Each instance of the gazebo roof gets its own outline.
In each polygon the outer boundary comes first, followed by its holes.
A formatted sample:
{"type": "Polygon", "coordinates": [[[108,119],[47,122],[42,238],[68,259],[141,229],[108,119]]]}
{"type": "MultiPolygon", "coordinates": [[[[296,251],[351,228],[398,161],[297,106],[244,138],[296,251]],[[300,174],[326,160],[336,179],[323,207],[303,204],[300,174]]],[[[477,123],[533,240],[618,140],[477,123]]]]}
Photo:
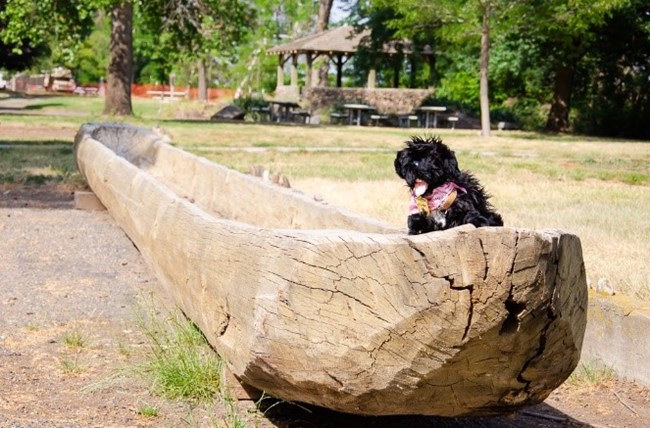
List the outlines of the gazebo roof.
{"type": "Polygon", "coordinates": [[[370,35],[370,31],[366,29],[359,33],[356,32],[353,26],[348,25],[334,28],[318,33],[303,37],[287,43],[273,47],[267,50],[267,54],[297,54],[311,52],[320,52],[350,54],[356,53],[358,46],[363,38],[370,35]]]}

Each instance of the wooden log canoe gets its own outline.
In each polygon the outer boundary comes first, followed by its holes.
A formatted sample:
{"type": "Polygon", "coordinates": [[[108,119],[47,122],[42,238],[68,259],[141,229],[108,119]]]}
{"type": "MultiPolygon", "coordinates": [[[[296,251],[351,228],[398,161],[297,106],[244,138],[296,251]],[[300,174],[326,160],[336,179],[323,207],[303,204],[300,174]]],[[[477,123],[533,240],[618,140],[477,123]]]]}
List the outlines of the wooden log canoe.
{"type": "Polygon", "coordinates": [[[464,227],[416,236],[386,224],[317,202],[295,190],[280,187],[210,162],[166,144],[152,131],[121,124],[83,124],[75,139],[75,156],[79,169],[94,192],[139,249],[183,312],[194,321],[240,381],[281,399],[309,403],[344,412],[368,415],[414,414],[447,416],[500,414],[540,402],[569,376],[578,363],[586,323],[587,289],[580,241],[576,236],[557,230],[464,227]]]}

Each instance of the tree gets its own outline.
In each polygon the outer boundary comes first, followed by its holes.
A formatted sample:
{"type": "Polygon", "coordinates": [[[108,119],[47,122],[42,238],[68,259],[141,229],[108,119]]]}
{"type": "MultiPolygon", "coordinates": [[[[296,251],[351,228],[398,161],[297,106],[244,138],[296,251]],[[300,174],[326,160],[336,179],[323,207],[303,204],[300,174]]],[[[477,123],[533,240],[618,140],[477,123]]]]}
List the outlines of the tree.
{"type": "Polygon", "coordinates": [[[130,0],[55,0],[47,1],[25,0],[7,0],[5,8],[0,17],[7,24],[0,34],[4,43],[12,45],[14,52],[20,53],[23,41],[27,40],[29,45],[36,46],[46,44],[52,47],[53,60],[69,67],[74,61],[75,55],[83,41],[89,35],[93,25],[93,17],[99,8],[109,9],[112,22],[112,32],[110,48],[110,61],[108,70],[107,87],[104,112],[110,114],[131,115],[130,89],[132,72],[132,17],[133,5],[130,0]]]}
{"type": "Polygon", "coordinates": [[[395,35],[400,35],[412,38],[418,35],[412,28],[420,28],[424,25],[436,29],[439,36],[457,42],[462,40],[466,43],[480,34],[479,74],[481,123],[481,135],[490,136],[489,87],[488,89],[489,66],[491,20],[497,11],[502,8],[505,0],[441,0],[434,3],[424,0],[411,1],[407,0],[392,1],[388,0],[375,0],[372,4],[384,9],[388,8],[395,11],[395,16],[385,25],[395,30],[395,35]]]}
{"type": "Polygon", "coordinates": [[[573,130],[584,133],[620,137],[650,139],[650,129],[647,125],[647,119],[650,115],[650,25],[650,3],[644,0],[634,0],[616,9],[600,26],[594,29],[595,35],[590,48],[578,65],[574,86],[572,125],[573,130]]]}
{"type": "MultiPolygon", "coordinates": [[[[318,24],[317,28],[318,32],[322,32],[328,29],[329,25],[330,17],[333,4],[333,0],[319,0],[318,20],[318,24]]],[[[330,61],[325,59],[322,65],[317,71],[318,80],[316,83],[317,85],[324,86],[327,82],[327,78],[330,61]]]]}
{"type": "MultiPolygon", "coordinates": [[[[353,18],[359,31],[368,28],[371,32],[370,40],[364,41],[355,56],[355,68],[360,71],[377,70],[376,78],[378,82],[386,84],[392,79],[391,85],[396,88],[403,84],[413,88],[419,85],[434,86],[438,83],[436,69],[437,49],[440,40],[439,31],[443,18],[437,14],[429,16],[425,19],[421,19],[419,10],[411,7],[404,1],[377,0],[365,3],[360,2],[355,6],[353,18]],[[408,79],[401,76],[400,72],[403,66],[403,53],[390,56],[380,54],[386,45],[393,45],[397,51],[409,50],[410,72],[408,79]],[[428,74],[417,72],[415,64],[428,61],[428,74]]],[[[365,74],[356,76],[359,84],[363,81],[365,74]]]]}
{"type": "Polygon", "coordinates": [[[570,130],[569,114],[571,105],[575,74],[580,61],[593,47],[596,34],[595,30],[616,10],[629,2],[629,0],[535,0],[517,3],[512,15],[518,19],[513,26],[523,39],[533,39],[538,46],[541,58],[552,67],[553,80],[551,106],[546,123],[546,130],[550,132],[566,132],[570,130]]]}
{"type": "MultiPolygon", "coordinates": [[[[0,68],[19,71],[31,67],[36,60],[48,50],[46,44],[36,45],[30,45],[27,40],[19,38],[12,38],[11,42],[8,44],[3,41],[3,37],[0,37],[0,68]]],[[[7,0],[0,0],[0,36],[4,33],[6,28],[9,24],[5,16],[5,12],[7,4],[7,0]]]]}
{"type": "Polygon", "coordinates": [[[249,3],[241,0],[197,0],[190,2],[179,0],[152,0],[141,3],[143,31],[158,35],[157,42],[151,46],[152,51],[166,51],[172,61],[195,61],[198,72],[199,98],[207,102],[208,75],[207,67],[215,53],[224,58],[232,56],[236,45],[250,28],[254,17],[254,12],[249,3]]]}
{"type": "Polygon", "coordinates": [[[275,70],[278,64],[276,57],[266,55],[265,52],[272,46],[286,42],[286,39],[291,39],[303,36],[313,32],[316,24],[315,18],[318,14],[318,3],[310,0],[287,0],[280,2],[273,0],[255,0],[257,14],[251,31],[246,38],[236,49],[237,60],[230,69],[230,75],[237,83],[236,95],[270,92],[276,87],[277,82],[275,70]]]}

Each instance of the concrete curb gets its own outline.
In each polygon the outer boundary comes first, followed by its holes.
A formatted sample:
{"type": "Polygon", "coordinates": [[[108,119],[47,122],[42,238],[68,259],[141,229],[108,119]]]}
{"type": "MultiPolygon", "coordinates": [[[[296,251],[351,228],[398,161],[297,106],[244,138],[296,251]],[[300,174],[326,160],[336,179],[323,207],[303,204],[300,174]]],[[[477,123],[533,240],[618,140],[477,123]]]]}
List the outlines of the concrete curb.
{"type": "Polygon", "coordinates": [[[605,365],[612,368],[621,376],[632,379],[641,384],[650,386],[650,304],[634,300],[625,296],[604,296],[590,289],[588,308],[588,318],[581,358],[581,363],[595,363],[605,365]]]}

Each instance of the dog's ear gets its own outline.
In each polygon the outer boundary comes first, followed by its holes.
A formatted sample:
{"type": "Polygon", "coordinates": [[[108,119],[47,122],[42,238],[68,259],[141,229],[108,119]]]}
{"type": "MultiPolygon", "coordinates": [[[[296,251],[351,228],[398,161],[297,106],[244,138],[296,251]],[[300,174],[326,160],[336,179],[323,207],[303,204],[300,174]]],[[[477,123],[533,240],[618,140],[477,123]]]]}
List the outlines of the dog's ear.
{"type": "Polygon", "coordinates": [[[404,164],[407,160],[405,158],[409,155],[406,153],[406,149],[401,149],[403,150],[398,151],[396,157],[394,161],[394,165],[395,171],[398,176],[403,179],[405,179],[404,170],[404,164]]]}
{"type": "Polygon", "coordinates": [[[445,171],[446,174],[451,177],[457,177],[460,173],[460,172],[457,161],[452,151],[451,153],[451,157],[446,158],[443,162],[443,167],[445,171]]]}
{"type": "Polygon", "coordinates": [[[460,173],[458,163],[454,152],[447,146],[441,143],[436,145],[436,151],[435,155],[441,160],[441,166],[446,176],[452,178],[456,178],[460,173]]]}

